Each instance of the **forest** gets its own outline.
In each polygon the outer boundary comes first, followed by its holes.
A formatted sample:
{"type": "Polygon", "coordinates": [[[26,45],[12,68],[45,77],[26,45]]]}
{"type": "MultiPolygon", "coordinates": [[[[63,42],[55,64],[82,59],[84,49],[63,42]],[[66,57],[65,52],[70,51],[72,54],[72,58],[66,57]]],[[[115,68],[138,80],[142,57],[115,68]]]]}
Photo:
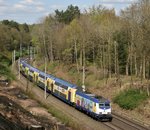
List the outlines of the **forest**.
{"type": "MultiPolygon", "coordinates": [[[[150,79],[150,58],[149,54],[150,50],[150,36],[149,38],[150,30],[150,0],[140,0],[134,3],[127,8],[121,11],[119,15],[116,16],[115,9],[108,9],[100,5],[91,7],[83,12],[76,6],[71,5],[65,10],[55,10],[55,14],[50,14],[46,17],[42,18],[38,23],[31,25],[24,24],[20,24],[14,21],[4,20],[0,22],[0,58],[6,57],[11,60],[12,56],[12,52],[15,50],[19,52],[20,48],[23,49],[27,49],[31,46],[35,48],[36,52],[39,57],[45,57],[48,62],[52,63],[56,61],[68,65],[76,65],[76,73],[82,73],[82,70],[86,74],[86,70],[88,66],[92,66],[101,72],[100,79],[116,77],[118,82],[121,76],[122,75],[131,76],[131,82],[133,77],[137,77],[141,79],[141,83],[145,79],[150,79]]],[[[84,76],[82,81],[84,81],[86,76],[84,76]]],[[[21,57],[21,52],[19,54],[21,57]]],[[[0,64],[2,67],[2,62],[0,64]]]]}
{"type": "Polygon", "coordinates": [[[32,44],[36,46],[38,54],[42,57],[46,57],[49,62],[59,61],[67,65],[70,64],[75,64],[78,74],[82,68],[86,71],[86,66],[93,66],[98,69],[101,70],[102,78],[111,78],[113,75],[119,79],[120,75],[127,75],[138,77],[142,80],[150,78],[150,58],[149,54],[150,50],[150,36],[149,38],[150,30],[150,0],[140,0],[120,12],[120,15],[117,16],[114,9],[108,9],[100,5],[99,6],[90,8],[81,13],[79,7],[70,5],[65,11],[55,10],[55,15],[50,15],[42,19],[39,24],[34,26],[31,33],[32,40],[32,44]]]}

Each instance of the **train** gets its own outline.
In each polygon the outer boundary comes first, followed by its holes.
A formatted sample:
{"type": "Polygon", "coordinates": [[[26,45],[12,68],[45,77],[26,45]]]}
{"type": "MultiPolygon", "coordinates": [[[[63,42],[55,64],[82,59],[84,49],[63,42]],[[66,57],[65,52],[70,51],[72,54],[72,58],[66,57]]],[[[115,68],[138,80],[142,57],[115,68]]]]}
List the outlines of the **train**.
{"type": "Polygon", "coordinates": [[[64,102],[87,114],[89,116],[96,120],[101,121],[107,121],[111,122],[113,118],[111,112],[111,104],[109,100],[101,96],[97,96],[93,94],[86,92],[82,91],[81,87],[78,87],[78,86],[67,81],[50,74],[45,73],[29,64],[26,59],[21,59],[19,63],[20,67],[20,73],[41,88],[44,89],[46,88],[46,91],[50,93],[64,102]]]}

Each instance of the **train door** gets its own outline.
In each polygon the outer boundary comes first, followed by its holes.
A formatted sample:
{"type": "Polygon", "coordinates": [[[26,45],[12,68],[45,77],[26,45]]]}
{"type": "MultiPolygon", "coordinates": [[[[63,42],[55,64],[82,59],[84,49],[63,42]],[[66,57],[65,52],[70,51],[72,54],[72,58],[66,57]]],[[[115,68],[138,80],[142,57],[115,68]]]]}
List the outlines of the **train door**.
{"type": "Polygon", "coordinates": [[[51,83],[51,91],[53,94],[54,85],[55,84],[51,83]]]}
{"type": "Polygon", "coordinates": [[[25,74],[28,78],[28,73],[29,69],[27,68],[25,68],[25,74]]]}
{"type": "Polygon", "coordinates": [[[36,74],[34,74],[34,80],[37,84],[38,79],[38,75],[36,74]]]}
{"type": "Polygon", "coordinates": [[[71,90],[69,90],[68,93],[68,101],[71,102],[71,90]]]}
{"type": "Polygon", "coordinates": [[[77,106],[80,106],[80,100],[77,100],[77,106]]]}
{"type": "Polygon", "coordinates": [[[35,80],[36,84],[38,81],[38,75],[36,75],[35,80]]]}
{"type": "Polygon", "coordinates": [[[47,78],[47,86],[48,90],[50,90],[49,81],[47,78]]]}
{"type": "Polygon", "coordinates": [[[93,111],[96,112],[96,104],[97,103],[93,102],[93,111]]]}

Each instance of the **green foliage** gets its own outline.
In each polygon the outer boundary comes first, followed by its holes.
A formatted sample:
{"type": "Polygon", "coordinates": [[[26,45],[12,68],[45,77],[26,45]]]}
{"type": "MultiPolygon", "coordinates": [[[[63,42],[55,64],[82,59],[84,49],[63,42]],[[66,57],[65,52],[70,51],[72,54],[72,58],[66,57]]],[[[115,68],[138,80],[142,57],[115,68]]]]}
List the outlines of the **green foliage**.
{"type": "Polygon", "coordinates": [[[78,78],[77,83],[76,82],[77,86],[82,86],[82,82],[80,78],[78,78]]]}
{"type": "Polygon", "coordinates": [[[9,80],[14,80],[15,78],[15,77],[12,73],[9,67],[11,63],[11,60],[7,57],[4,55],[0,54],[0,75],[4,76],[9,80]]]}
{"type": "Polygon", "coordinates": [[[61,22],[68,24],[69,23],[75,18],[78,18],[80,15],[80,11],[78,7],[79,6],[75,6],[72,5],[68,6],[68,7],[66,11],[61,11],[57,10],[59,9],[55,10],[56,15],[55,16],[58,21],[61,22]]]}
{"type": "Polygon", "coordinates": [[[120,32],[116,32],[114,35],[114,39],[117,43],[118,44],[117,49],[118,53],[119,67],[119,71],[121,74],[125,74],[126,65],[128,53],[127,54],[127,50],[128,52],[127,47],[130,42],[130,39],[128,35],[125,31],[126,30],[122,31],[122,29],[120,32]]]}
{"type": "Polygon", "coordinates": [[[56,70],[55,72],[55,68],[58,66],[58,62],[53,62],[52,64],[51,62],[49,66],[49,63],[47,67],[48,69],[49,72],[50,70],[51,74],[55,74],[56,70]]]}
{"type": "Polygon", "coordinates": [[[11,21],[7,20],[3,20],[2,23],[3,24],[9,26],[9,27],[17,29],[19,32],[20,28],[19,30],[19,24],[16,22],[12,20],[11,21]]]}
{"type": "Polygon", "coordinates": [[[72,55],[71,51],[72,53],[72,48],[68,48],[70,49],[66,49],[62,52],[63,60],[65,63],[72,63],[72,55]]]}
{"type": "Polygon", "coordinates": [[[107,77],[116,76],[120,74],[135,75],[144,79],[146,75],[146,77],[150,77],[149,68],[150,57],[149,56],[150,47],[149,40],[149,32],[150,25],[148,21],[150,17],[149,9],[150,3],[148,3],[144,0],[141,0],[144,2],[138,2],[132,5],[127,9],[123,10],[119,16],[116,15],[114,9],[108,9],[102,6],[94,7],[90,9],[85,13],[81,15],[78,8],[71,5],[64,11],[56,10],[54,18],[52,15],[45,18],[41,24],[37,24],[36,28],[34,30],[34,35],[32,39],[33,43],[37,46],[39,56],[46,55],[49,61],[54,61],[59,60],[60,64],[62,62],[68,64],[76,63],[76,65],[80,68],[85,62],[85,66],[96,65],[100,71],[102,69],[102,78],[107,77]],[[138,20],[136,19],[138,15],[138,20]]]}
{"type": "Polygon", "coordinates": [[[68,71],[71,76],[73,76],[76,72],[77,71],[76,67],[73,66],[69,68],[68,71]]]}
{"type": "Polygon", "coordinates": [[[6,66],[0,63],[0,75],[4,76],[9,80],[14,80],[15,78],[15,77],[12,73],[9,67],[6,66]]]}
{"type": "Polygon", "coordinates": [[[140,92],[140,90],[134,89],[131,89],[121,92],[113,99],[114,103],[116,103],[121,107],[125,109],[129,109],[132,110],[139,106],[142,102],[148,98],[147,94],[145,93],[147,92],[140,92]]]}
{"type": "Polygon", "coordinates": [[[0,63],[6,66],[9,66],[11,64],[11,60],[7,57],[4,55],[0,54],[0,63]]]}
{"type": "Polygon", "coordinates": [[[23,26],[23,30],[27,33],[29,33],[29,26],[25,23],[21,26],[23,26]]]}
{"type": "Polygon", "coordinates": [[[29,27],[26,23],[24,24],[20,24],[14,21],[4,20],[3,20],[0,25],[0,51],[7,51],[5,50],[9,51],[18,50],[20,49],[20,44],[22,44],[22,47],[27,47],[30,42],[31,39],[29,31],[29,27]]]}

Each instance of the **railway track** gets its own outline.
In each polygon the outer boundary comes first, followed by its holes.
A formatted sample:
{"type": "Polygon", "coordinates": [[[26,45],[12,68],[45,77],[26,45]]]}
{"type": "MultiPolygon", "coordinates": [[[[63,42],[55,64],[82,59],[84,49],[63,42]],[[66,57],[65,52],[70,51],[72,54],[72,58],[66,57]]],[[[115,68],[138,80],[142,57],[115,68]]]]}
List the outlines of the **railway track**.
{"type": "MultiPolygon", "coordinates": [[[[51,95],[49,95],[45,101],[44,97],[44,93],[43,90],[38,87],[31,87],[33,86],[33,83],[30,82],[28,86],[33,88],[31,90],[34,94],[36,96],[37,100],[39,100],[45,104],[54,106],[56,108],[64,113],[65,113],[71,118],[77,122],[85,128],[87,129],[85,130],[150,130],[150,128],[142,126],[142,125],[128,119],[120,116],[115,113],[113,113],[113,118],[112,122],[100,122],[93,119],[89,117],[81,112],[66,104],[55,97],[51,95]]],[[[21,78],[20,82],[25,86],[27,82],[27,81],[22,75],[21,78]]],[[[16,70],[17,70],[16,66],[15,69],[16,70]]],[[[22,88],[25,89],[25,88],[26,87],[22,88]]]]}
{"type": "Polygon", "coordinates": [[[117,126],[124,130],[126,129],[131,130],[150,130],[150,128],[147,127],[142,125],[141,124],[130,119],[128,119],[125,117],[123,117],[117,114],[118,113],[114,113],[112,114],[113,116],[113,121],[110,123],[117,126]]]}

